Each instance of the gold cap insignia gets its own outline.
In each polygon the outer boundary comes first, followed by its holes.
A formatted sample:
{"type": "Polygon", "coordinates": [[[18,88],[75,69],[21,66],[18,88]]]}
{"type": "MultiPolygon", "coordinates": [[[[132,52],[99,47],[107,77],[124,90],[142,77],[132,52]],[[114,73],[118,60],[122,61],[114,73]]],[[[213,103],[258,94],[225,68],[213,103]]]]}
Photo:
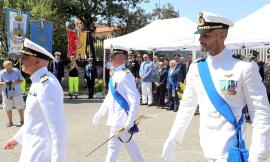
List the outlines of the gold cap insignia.
{"type": "Polygon", "coordinates": [[[203,17],[203,13],[201,12],[199,13],[199,17],[198,26],[200,27],[205,25],[205,19],[203,17]]]}

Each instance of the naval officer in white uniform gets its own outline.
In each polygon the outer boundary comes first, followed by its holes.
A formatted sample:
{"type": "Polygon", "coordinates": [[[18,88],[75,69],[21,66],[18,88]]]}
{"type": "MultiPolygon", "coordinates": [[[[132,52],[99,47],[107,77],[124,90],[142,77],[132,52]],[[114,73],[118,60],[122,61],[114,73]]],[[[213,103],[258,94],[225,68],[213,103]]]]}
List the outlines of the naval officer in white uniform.
{"type": "Polygon", "coordinates": [[[121,144],[123,144],[127,150],[133,162],[145,162],[140,152],[139,148],[132,138],[131,134],[127,131],[134,125],[134,122],[137,118],[138,111],[140,103],[139,93],[136,87],[135,79],[131,72],[125,67],[125,63],[127,58],[127,51],[118,50],[113,52],[110,56],[112,65],[111,73],[111,77],[109,83],[109,91],[104,101],[99,110],[95,115],[93,119],[93,124],[98,124],[99,119],[103,116],[108,112],[108,116],[107,125],[111,127],[110,137],[117,133],[118,129],[125,128],[125,131],[118,137],[111,139],[108,143],[108,150],[105,162],[115,162],[120,149],[121,144]],[[112,89],[111,85],[122,96],[129,106],[129,110],[127,113],[124,109],[116,100],[112,94],[112,89]]]}
{"type": "MultiPolygon", "coordinates": [[[[206,61],[216,90],[221,97],[225,100],[230,107],[233,114],[237,121],[241,118],[243,107],[247,105],[251,116],[253,132],[252,135],[252,141],[249,152],[249,161],[254,162],[260,162],[269,156],[270,109],[266,94],[266,90],[263,84],[256,64],[248,58],[244,58],[239,55],[233,55],[231,51],[225,47],[224,42],[227,36],[228,28],[234,24],[226,18],[209,13],[200,13],[199,23],[197,28],[200,35],[199,39],[202,51],[207,51],[210,55],[203,61],[206,61]]],[[[234,140],[235,130],[234,126],[218,112],[209,99],[201,80],[198,68],[198,62],[191,65],[186,80],[186,86],[183,97],[180,103],[179,110],[169,136],[164,144],[162,157],[166,160],[171,159],[173,151],[177,143],[181,143],[184,135],[191,121],[198,103],[200,108],[200,126],[199,131],[200,139],[200,143],[205,156],[209,162],[227,162],[228,154],[234,140]]],[[[245,131],[245,121],[241,127],[243,135],[245,131]]]]}
{"type": "Polygon", "coordinates": [[[13,149],[18,144],[22,145],[20,160],[20,162],[66,162],[66,156],[67,134],[63,100],[63,91],[60,84],[55,76],[47,70],[47,66],[50,60],[55,59],[47,50],[25,38],[21,52],[23,54],[21,58],[23,71],[31,75],[32,84],[30,88],[26,102],[25,114],[25,122],[24,124],[11,140],[4,144],[4,149],[13,149]]]}

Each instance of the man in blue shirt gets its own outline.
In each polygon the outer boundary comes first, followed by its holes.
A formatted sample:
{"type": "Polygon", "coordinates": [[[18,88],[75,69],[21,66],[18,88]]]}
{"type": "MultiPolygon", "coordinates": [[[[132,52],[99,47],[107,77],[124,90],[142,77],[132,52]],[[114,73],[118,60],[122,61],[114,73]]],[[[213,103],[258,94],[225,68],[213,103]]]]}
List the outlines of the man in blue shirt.
{"type": "Polygon", "coordinates": [[[143,60],[144,60],[141,65],[140,68],[139,74],[141,79],[142,85],[142,105],[144,105],[148,104],[150,107],[152,104],[153,97],[152,92],[152,86],[153,78],[154,66],[153,62],[150,61],[147,54],[144,54],[143,56],[143,60]]]}
{"type": "Polygon", "coordinates": [[[7,113],[8,118],[8,122],[5,126],[9,127],[13,125],[12,116],[12,110],[13,106],[15,106],[17,110],[18,109],[20,117],[20,124],[23,125],[24,120],[23,116],[24,110],[25,105],[22,97],[22,93],[21,89],[20,84],[23,80],[21,73],[18,69],[14,68],[13,69],[13,65],[11,61],[4,61],[3,65],[5,69],[4,69],[0,71],[0,87],[2,88],[2,92],[3,102],[2,101],[4,111],[7,113]]]}

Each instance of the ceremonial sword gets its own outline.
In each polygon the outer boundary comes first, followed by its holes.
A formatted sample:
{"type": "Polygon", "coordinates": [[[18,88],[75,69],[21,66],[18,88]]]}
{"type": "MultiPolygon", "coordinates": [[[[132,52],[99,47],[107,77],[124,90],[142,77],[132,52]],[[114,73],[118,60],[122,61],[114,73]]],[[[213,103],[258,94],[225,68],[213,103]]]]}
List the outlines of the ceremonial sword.
{"type": "MultiPolygon", "coordinates": [[[[113,138],[121,134],[125,129],[126,128],[122,128],[118,130],[116,134],[112,136],[99,145],[90,152],[80,159],[82,160],[86,158],[87,157],[92,154],[104,145],[113,138]]],[[[134,122],[134,124],[139,125],[139,124],[143,118],[144,119],[154,118],[156,117],[150,116],[140,115],[134,122]]]]}

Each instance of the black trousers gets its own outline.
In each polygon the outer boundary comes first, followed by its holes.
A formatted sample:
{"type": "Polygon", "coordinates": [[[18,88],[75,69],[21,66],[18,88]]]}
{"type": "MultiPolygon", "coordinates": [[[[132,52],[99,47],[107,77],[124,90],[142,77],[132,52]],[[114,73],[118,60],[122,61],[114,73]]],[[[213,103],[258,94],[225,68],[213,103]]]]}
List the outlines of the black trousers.
{"type": "Polygon", "coordinates": [[[161,85],[158,87],[156,87],[156,93],[155,104],[156,106],[160,106],[164,107],[165,105],[165,99],[166,87],[165,85],[161,85]]]}
{"type": "Polygon", "coordinates": [[[91,98],[93,98],[94,92],[95,79],[90,79],[92,80],[88,79],[87,80],[87,84],[88,92],[88,96],[91,98]]]}
{"type": "Polygon", "coordinates": [[[172,110],[177,111],[178,110],[179,102],[179,98],[177,92],[175,92],[175,96],[173,98],[172,93],[172,89],[168,89],[168,93],[169,105],[169,109],[172,110]]]}
{"type": "Polygon", "coordinates": [[[108,90],[109,89],[108,85],[110,77],[110,69],[105,69],[105,86],[107,87],[104,87],[108,90]]]}

